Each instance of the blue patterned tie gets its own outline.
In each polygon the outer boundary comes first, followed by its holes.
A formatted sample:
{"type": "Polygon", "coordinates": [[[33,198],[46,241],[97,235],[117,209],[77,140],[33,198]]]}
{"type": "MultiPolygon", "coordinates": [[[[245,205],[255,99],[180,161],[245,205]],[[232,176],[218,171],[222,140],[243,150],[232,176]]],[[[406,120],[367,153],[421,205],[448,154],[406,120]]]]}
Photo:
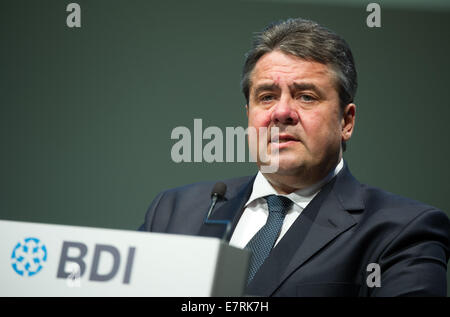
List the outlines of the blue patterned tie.
{"type": "Polygon", "coordinates": [[[265,224],[253,237],[247,245],[246,248],[252,251],[249,270],[249,274],[247,283],[250,283],[257,271],[269,255],[279,235],[286,214],[288,210],[292,205],[292,201],[288,197],[274,195],[265,196],[269,210],[269,215],[265,224]]]}

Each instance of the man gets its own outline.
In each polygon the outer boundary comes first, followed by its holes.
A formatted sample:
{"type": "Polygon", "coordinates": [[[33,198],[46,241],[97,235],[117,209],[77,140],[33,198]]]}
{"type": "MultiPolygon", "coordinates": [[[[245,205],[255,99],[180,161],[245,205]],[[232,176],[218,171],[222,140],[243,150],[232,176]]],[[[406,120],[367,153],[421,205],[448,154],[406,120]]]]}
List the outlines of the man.
{"type": "Polygon", "coordinates": [[[312,21],[300,19],[289,19],[269,26],[258,35],[252,49],[247,55],[241,84],[247,103],[246,107],[249,127],[270,129],[276,127],[279,132],[257,141],[267,143],[267,151],[272,163],[276,153],[277,167],[274,173],[264,172],[265,162],[258,157],[257,162],[260,170],[256,176],[226,180],[227,190],[223,199],[217,203],[210,219],[230,220],[231,230],[225,233],[223,226],[203,222],[210,203],[210,193],[215,183],[199,183],[162,192],[155,199],[147,212],[145,222],[140,229],[147,231],[222,237],[224,233],[232,245],[253,251],[246,294],[272,296],[446,296],[446,271],[450,250],[450,223],[448,217],[436,208],[359,183],[352,175],[342,157],[347,141],[351,138],[355,123],[356,106],[353,102],[357,87],[356,72],[352,54],[346,42],[336,34],[312,21]],[[380,282],[375,286],[368,277],[374,268],[379,268],[380,282]]]}

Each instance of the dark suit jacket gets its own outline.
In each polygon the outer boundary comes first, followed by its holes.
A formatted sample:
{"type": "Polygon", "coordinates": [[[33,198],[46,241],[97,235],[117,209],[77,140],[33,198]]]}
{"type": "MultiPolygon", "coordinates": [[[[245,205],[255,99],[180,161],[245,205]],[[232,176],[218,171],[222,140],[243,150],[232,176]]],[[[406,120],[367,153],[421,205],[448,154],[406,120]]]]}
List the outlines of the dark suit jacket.
{"type": "MultiPolygon", "coordinates": [[[[445,213],[425,204],[361,184],[353,177],[346,164],[340,173],[323,188],[303,211],[274,249],[248,286],[246,293],[250,295],[273,296],[446,296],[446,271],[450,250],[450,222],[445,213]],[[377,263],[381,270],[381,287],[369,287],[366,280],[374,271],[367,268],[370,263],[377,263]]],[[[210,202],[210,193],[215,182],[194,184],[161,192],[153,201],[146,215],[145,222],[139,229],[145,231],[219,237],[223,236],[225,225],[203,224],[210,202]]],[[[226,238],[229,239],[243,211],[244,205],[250,196],[255,176],[226,180],[227,188],[225,199],[219,201],[210,219],[230,219],[233,228],[226,238]]]]}

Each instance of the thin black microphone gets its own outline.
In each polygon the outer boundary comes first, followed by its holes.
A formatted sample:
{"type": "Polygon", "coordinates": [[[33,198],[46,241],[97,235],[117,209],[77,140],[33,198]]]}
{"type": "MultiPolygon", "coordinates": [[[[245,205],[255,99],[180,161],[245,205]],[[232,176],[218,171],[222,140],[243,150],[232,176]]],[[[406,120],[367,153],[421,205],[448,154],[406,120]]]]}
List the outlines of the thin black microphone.
{"type": "Polygon", "coordinates": [[[205,221],[208,220],[214,207],[216,203],[219,198],[223,198],[227,189],[227,185],[222,182],[219,182],[214,185],[214,186],[211,193],[211,202],[210,207],[207,214],[205,221]]]}
{"type": "Polygon", "coordinates": [[[222,224],[227,226],[225,232],[225,233],[222,238],[223,241],[228,234],[230,230],[230,221],[228,220],[210,220],[209,218],[217,202],[217,200],[223,198],[226,192],[227,188],[226,184],[222,182],[217,182],[214,186],[211,193],[211,203],[207,214],[204,220],[205,225],[206,224],[222,224]]]}

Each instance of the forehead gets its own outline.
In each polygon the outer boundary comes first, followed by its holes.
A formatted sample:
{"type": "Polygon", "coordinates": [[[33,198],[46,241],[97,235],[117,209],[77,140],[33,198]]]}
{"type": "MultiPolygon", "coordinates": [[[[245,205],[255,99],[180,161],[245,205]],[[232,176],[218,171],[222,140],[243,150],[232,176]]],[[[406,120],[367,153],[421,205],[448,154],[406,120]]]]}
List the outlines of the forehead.
{"type": "Polygon", "coordinates": [[[335,88],[336,77],[334,72],[327,65],[314,61],[310,61],[291,55],[286,54],[279,51],[273,51],[262,56],[256,64],[251,74],[250,80],[251,84],[251,88],[257,85],[270,83],[275,84],[280,86],[285,84],[289,85],[293,83],[308,82],[321,86],[324,88],[335,88]]]}

